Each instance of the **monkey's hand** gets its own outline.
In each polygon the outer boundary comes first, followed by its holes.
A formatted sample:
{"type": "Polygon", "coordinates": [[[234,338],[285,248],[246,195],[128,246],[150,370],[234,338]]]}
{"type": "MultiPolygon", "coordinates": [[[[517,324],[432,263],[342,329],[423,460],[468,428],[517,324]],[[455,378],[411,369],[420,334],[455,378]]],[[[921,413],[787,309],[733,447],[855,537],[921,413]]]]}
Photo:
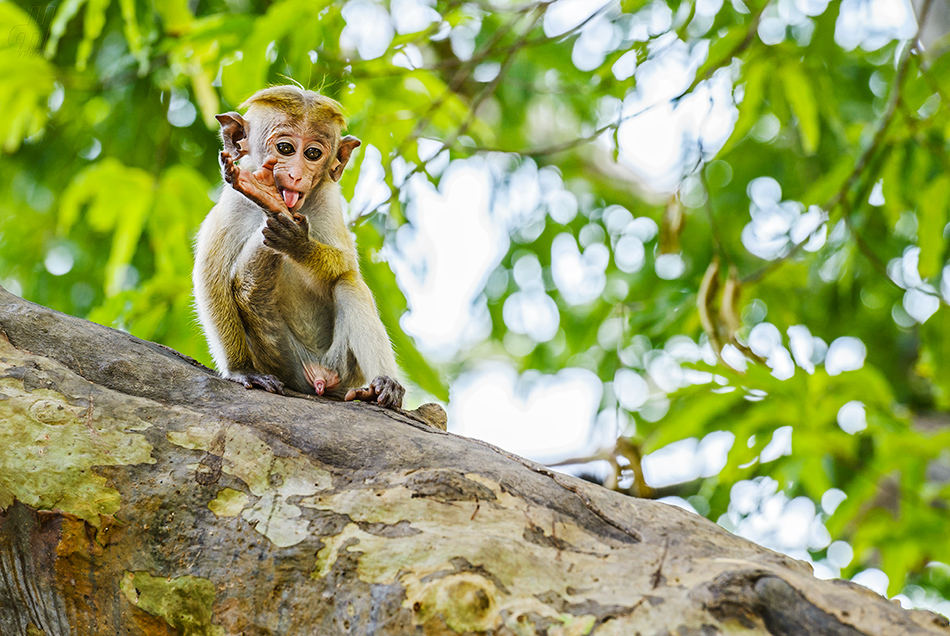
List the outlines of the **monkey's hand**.
{"type": "Polygon", "coordinates": [[[279,213],[287,211],[287,207],[278,192],[273,174],[273,168],[277,161],[276,157],[268,157],[260,169],[253,173],[241,168],[235,164],[235,160],[228,151],[224,150],[220,154],[223,175],[226,182],[239,192],[261,207],[268,213],[279,213]]]}
{"type": "Polygon", "coordinates": [[[337,372],[333,370],[316,363],[306,363],[304,366],[305,375],[309,383],[314,387],[316,394],[322,396],[324,392],[336,388],[340,382],[340,378],[337,372]]]}
{"type": "Polygon", "coordinates": [[[344,398],[345,401],[350,401],[355,399],[363,401],[375,401],[385,407],[399,409],[402,407],[402,401],[406,390],[395,380],[387,376],[379,376],[370,383],[368,388],[356,389],[349,390],[344,398]]]}
{"type": "Polygon", "coordinates": [[[306,262],[314,248],[309,236],[309,224],[305,216],[298,213],[291,213],[285,208],[281,213],[272,213],[268,212],[266,224],[262,231],[264,236],[264,245],[282,253],[301,263],[306,262]]]}
{"type": "Polygon", "coordinates": [[[256,386],[261,388],[271,393],[283,394],[284,384],[273,375],[261,374],[253,372],[245,373],[231,373],[227,375],[227,379],[242,385],[247,389],[252,389],[256,386]]]}

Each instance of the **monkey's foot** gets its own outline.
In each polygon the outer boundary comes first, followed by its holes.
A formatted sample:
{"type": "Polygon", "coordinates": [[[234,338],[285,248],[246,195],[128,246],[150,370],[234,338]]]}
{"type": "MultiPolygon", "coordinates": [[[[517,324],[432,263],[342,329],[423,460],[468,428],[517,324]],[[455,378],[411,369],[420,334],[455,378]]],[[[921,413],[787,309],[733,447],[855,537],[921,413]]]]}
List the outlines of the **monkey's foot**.
{"type": "Polygon", "coordinates": [[[384,407],[400,409],[402,406],[402,401],[406,390],[395,380],[387,376],[379,376],[370,383],[369,387],[365,388],[349,390],[344,398],[345,401],[350,401],[355,399],[363,401],[375,401],[384,407]]]}
{"type": "Polygon", "coordinates": [[[337,372],[333,370],[316,363],[306,363],[304,366],[304,373],[309,383],[314,387],[316,394],[322,396],[325,391],[333,389],[338,386],[340,382],[340,378],[337,372]]]}
{"type": "Polygon", "coordinates": [[[253,389],[255,386],[261,388],[271,393],[283,394],[284,385],[279,379],[272,375],[266,374],[259,374],[252,371],[247,373],[234,373],[229,375],[227,379],[242,385],[247,389],[253,389]]]}

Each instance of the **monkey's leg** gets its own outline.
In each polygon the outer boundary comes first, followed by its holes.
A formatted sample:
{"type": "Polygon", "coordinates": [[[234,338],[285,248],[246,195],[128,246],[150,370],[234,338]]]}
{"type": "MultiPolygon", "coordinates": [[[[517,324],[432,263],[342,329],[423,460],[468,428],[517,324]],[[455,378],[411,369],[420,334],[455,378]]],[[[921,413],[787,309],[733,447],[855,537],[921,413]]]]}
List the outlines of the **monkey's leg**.
{"type": "Polygon", "coordinates": [[[262,372],[262,369],[276,368],[286,361],[284,348],[271,336],[275,325],[281,324],[282,320],[276,307],[276,291],[282,259],[281,255],[260,245],[251,245],[246,247],[238,261],[232,285],[233,303],[237,317],[233,324],[243,355],[233,363],[229,360],[227,377],[249,388],[257,386],[270,392],[283,393],[284,384],[277,376],[262,372]]]}
{"type": "MultiPolygon", "coordinates": [[[[194,282],[196,303],[199,317],[206,334],[210,351],[218,370],[224,378],[243,384],[247,389],[257,385],[271,392],[282,392],[282,385],[276,379],[253,372],[252,357],[249,349],[237,300],[234,295],[230,276],[230,259],[219,251],[221,246],[206,238],[198,241],[194,282]]],[[[202,233],[220,234],[220,228],[212,226],[202,226],[202,233]]]]}

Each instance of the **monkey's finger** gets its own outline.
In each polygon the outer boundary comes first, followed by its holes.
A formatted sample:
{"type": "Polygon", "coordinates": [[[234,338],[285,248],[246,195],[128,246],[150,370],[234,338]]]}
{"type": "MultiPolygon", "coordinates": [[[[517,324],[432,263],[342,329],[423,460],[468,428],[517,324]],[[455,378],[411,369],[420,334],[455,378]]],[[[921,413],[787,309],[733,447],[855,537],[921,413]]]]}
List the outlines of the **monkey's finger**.
{"type": "Polygon", "coordinates": [[[283,211],[278,214],[274,214],[269,217],[268,222],[278,223],[285,228],[292,229],[296,224],[294,219],[287,211],[283,211]]]}
{"type": "Polygon", "coordinates": [[[304,215],[295,212],[293,215],[293,220],[302,231],[306,235],[309,231],[309,223],[307,219],[304,215]]]}
{"type": "Polygon", "coordinates": [[[302,223],[298,221],[287,212],[269,215],[267,222],[267,227],[269,227],[284,240],[292,242],[298,242],[302,240],[306,240],[309,230],[305,217],[298,215],[302,219],[302,223]]]}
{"type": "Polygon", "coordinates": [[[390,391],[386,382],[381,378],[375,378],[370,385],[370,390],[377,396],[376,401],[381,404],[386,405],[389,399],[390,391]]]}
{"type": "Polygon", "coordinates": [[[292,221],[282,219],[280,215],[272,215],[268,217],[262,232],[266,238],[274,242],[292,242],[298,236],[299,231],[292,221]]]}
{"type": "Polygon", "coordinates": [[[289,229],[294,228],[295,224],[293,219],[284,206],[284,210],[266,209],[264,210],[267,215],[267,223],[275,228],[279,228],[282,226],[289,229]]]}
{"type": "Polygon", "coordinates": [[[275,186],[275,180],[273,171],[278,160],[276,156],[271,155],[267,157],[261,167],[252,174],[263,184],[267,186],[275,186]]]}
{"type": "Polygon", "coordinates": [[[226,182],[233,185],[236,179],[237,171],[231,156],[227,151],[222,151],[220,154],[220,158],[226,182]]]}
{"type": "Polygon", "coordinates": [[[379,394],[378,402],[383,406],[390,408],[396,408],[398,409],[402,407],[402,396],[400,392],[395,390],[395,387],[391,388],[388,388],[379,394]]]}
{"type": "Polygon", "coordinates": [[[252,173],[252,174],[258,183],[258,186],[271,187],[275,187],[275,182],[272,171],[268,171],[263,167],[252,173]]]}

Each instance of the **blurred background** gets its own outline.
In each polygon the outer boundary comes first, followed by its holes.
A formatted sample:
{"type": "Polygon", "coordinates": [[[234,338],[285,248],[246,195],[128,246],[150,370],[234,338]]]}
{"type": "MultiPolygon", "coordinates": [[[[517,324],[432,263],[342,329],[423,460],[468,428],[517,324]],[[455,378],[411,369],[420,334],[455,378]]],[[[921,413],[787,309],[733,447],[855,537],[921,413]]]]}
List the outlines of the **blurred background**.
{"type": "Polygon", "coordinates": [[[364,269],[410,385],[409,408],[433,399],[447,405],[450,431],[479,438],[634,497],[656,498],[695,511],[740,535],[813,564],[819,576],[853,579],[902,603],[950,614],[950,267],[948,261],[950,181],[950,55],[946,54],[947,0],[686,0],[348,0],[68,0],[50,5],[0,0],[0,286],[27,299],[153,340],[210,364],[191,301],[192,242],[199,224],[220,194],[216,115],[268,84],[295,82],[339,100],[349,114],[349,131],[363,140],[342,181],[364,269]]]}

